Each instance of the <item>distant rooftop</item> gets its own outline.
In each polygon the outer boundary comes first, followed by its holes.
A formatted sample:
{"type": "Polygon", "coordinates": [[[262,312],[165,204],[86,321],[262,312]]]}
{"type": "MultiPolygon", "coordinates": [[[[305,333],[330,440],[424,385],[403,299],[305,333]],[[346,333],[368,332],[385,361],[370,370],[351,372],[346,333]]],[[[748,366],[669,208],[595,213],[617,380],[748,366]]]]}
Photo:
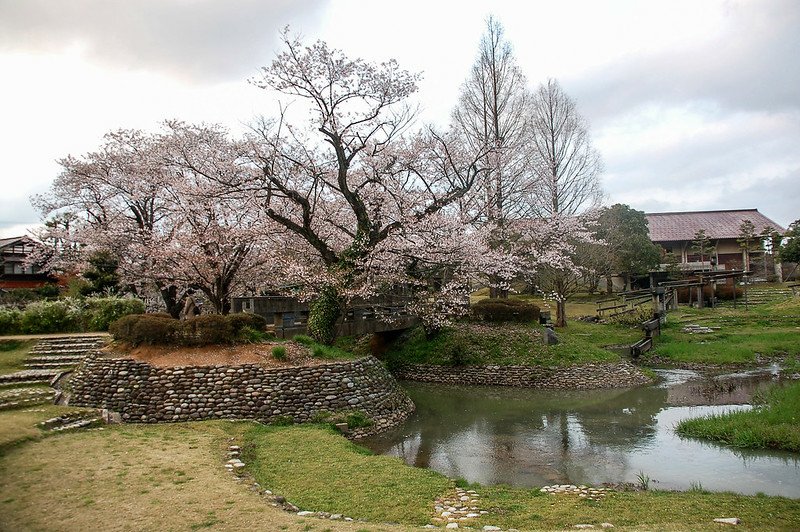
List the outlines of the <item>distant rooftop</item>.
{"type": "Polygon", "coordinates": [[[687,241],[693,240],[695,233],[702,229],[708,238],[713,240],[738,238],[741,224],[746,220],[750,220],[754,225],[756,233],[760,233],[765,227],[771,227],[781,233],[785,232],[785,228],[763,215],[756,209],[743,209],[739,210],[727,210],[682,212],[652,213],[646,214],[649,229],[650,239],[654,242],[687,241]]]}

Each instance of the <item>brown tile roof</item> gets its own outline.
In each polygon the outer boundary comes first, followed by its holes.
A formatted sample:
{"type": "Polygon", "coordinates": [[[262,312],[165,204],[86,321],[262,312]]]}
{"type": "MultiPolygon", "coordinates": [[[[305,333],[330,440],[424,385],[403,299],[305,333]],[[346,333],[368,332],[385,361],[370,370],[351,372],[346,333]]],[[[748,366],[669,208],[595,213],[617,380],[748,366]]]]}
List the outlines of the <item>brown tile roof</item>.
{"type": "Polygon", "coordinates": [[[745,209],[741,210],[733,210],[657,213],[646,214],[651,241],[656,242],[683,241],[692,241],[697,230],[703,230],[711,240],[737,238],[740,232],[740,226],[745,220],[749,220],[754,224],[756,233],[760,233],[765,227],[770,226],[782,233],[786,230],[754,209],[745,209]]]}

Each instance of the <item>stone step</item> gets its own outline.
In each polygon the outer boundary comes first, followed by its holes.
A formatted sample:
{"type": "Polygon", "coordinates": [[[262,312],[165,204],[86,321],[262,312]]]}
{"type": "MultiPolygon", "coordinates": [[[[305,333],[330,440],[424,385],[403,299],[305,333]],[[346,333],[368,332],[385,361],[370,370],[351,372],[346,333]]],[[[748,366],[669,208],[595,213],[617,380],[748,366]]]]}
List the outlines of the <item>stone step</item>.
{"type": "Polygon", "coordinates": [[[55,396],[55,392],[54,390],[49,393],[45,393],[34,395],[25,395],[18,397],[0,397],[0,410],[8,409],[39,404],[46,402],[52,402],[55,396]]]}
{"type": "Polygon", "coordinates": [[[31,380],[9,381],[0,381],[0,390],[5,389],[14,389],[14,387],[28,385],[36,385],[44,383],[49,384],[51,379],[46,380],[31,380]]]}
{"type": "Polygon", "coordinates": [[[69,362],[33,362],[31,363],[25,363],[25,368],[32,369],[41,370],[52,369],[64,370],[69,369],[73,367],[79,363],[77,362],[73,363],[69,362]]]}
{"type": "Polygon", "coordinates": [[[28,357],[25,361],[29,363],[46,362],[55,362],[78,363],[85,359],[89,355],[81,354],[73,354],[69,355],[56,355],[38,356],[28,357]]]}
{"type": "Polygon", "coordinates": [[[42,429],[52,431],[61,431],[86,427],[92,424],[100,421],[100,418],[94,417],[87,417],[87,414],[77,414],[67,414],[41,422],[39,425],[42,429]]]}
{"type": "Polygon", "coordinates": [[[51,345],[47,345],[37,344],[31,351],[31,353],[77,353],[85,351],[95,351],[101,347],[101,345],[93,344],[73,344],[51,345]]]}
{"type": "Polygon", "coordinates": [[[22,382],[28,383],[41,382],[45,382],[49,383],[52,378],[62,372],[55,369],[25,369],[27,370],[18,371],[10,374],[0,375],[0,383],[12,383],[16,384],[22,382]]]}
{"type": "Polygon", "coordinates": [[[110,335],[86,335],[84,336],[61,336],[45,337],[37,339],[39,342],[54,343],[63,343],[86,342],[106,342],[110,340],[110,335]]]}
{"type": "Polygon", "coordinates": [[[94,352],[98,350],[95,348],[67,348],[63,349],[32,349],[29,354],[38,355],[57,355],[78,354],[82,354],[94,352]]]}
{"type": "Polygon", "coordinates": [[[50,430],[55,431],[62,431],[83,428],[91,425],[99,421],[99,418],[91,418],[89,419],[82,419],[63,425],[54,427],[50,430]]]}

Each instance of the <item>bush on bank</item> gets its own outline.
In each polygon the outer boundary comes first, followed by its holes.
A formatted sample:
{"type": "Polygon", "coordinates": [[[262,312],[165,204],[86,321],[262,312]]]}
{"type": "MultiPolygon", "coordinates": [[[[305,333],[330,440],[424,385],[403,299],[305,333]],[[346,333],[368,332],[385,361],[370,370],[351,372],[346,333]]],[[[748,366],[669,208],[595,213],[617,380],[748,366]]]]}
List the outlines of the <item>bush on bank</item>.
{"type": "Polygon", "coordinates": [[[252,338],[254,333],[263,333],[267,322],[263,317],[253,314],[203,315],[187,320],[177,320],[162,314],[133,314],[123,317],[110,325],[109,331],[115,339],[136,346],[143,344],[158,345],[197,346],[219,344],[229,344],[252,338]]]}
{"type": "Polygon", "coordinates": [[[138,299],[111,297],[91,297],[89,298],[65,298],[52,301],[38,301],[30,303],[22,310],[14,308],[0,308],[0,334],[29,334],[73,332],[106,331],[110,323],[125,315],[144,312],[144,304],[138,299]]]}
{"type": "Polygon", "coordinates": [[[516,322],[521,323],[538,322],[540,314],[540,308],[532,303],[516,299],[483,299],[471,305],[471,313],[473,318],[479,321],[494,322],[516,322]]]}

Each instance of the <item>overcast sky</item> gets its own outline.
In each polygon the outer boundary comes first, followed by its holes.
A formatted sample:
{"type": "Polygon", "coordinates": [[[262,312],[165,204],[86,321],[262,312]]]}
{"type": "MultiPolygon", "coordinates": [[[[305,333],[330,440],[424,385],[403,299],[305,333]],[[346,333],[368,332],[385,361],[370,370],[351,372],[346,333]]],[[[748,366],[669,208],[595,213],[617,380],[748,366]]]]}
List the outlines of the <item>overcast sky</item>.
{"type": "Polygon", "coordinates": [[[605,160],[603,180],[609,203],[621,202],[646,212],[755,208],[784,227],[800,216],[800,0],[535,1],[515,2],[241,0],[0,0],[0,152],[1,158],[0,237],[21,235],[39,220],[27,198],[46,190],[60,170],[56,160],[69,154],[80,155],[97,147],[106,131],[121,128],[155,129],[164,118],[223,123],[236,133],[256,115],[272,115],[278,107],[266,92],[245,82],[272,59],[279,45],[279,30],[286,25],[309,40],[321,39],[353,56],[374,60],[397,59],[404,68],[424,73],[419,95],[422,105],[421,121],[445,125],[472,62],[488,15],[492,14],[504,25],[518,61],[533,87],[551,77],[559,80],[590,124],[593,140],[605,160]]]}

